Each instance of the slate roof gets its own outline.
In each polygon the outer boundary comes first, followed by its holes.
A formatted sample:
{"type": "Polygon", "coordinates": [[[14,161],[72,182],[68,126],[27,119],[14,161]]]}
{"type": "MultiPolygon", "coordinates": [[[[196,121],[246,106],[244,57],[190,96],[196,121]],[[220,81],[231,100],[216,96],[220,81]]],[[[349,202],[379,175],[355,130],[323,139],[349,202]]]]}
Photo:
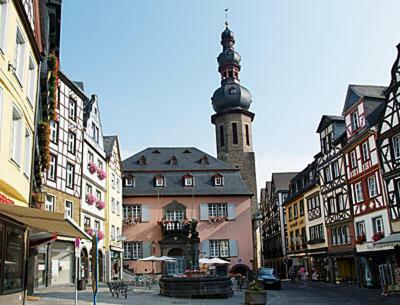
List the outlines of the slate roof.
{"type": "Polygon", "coordinates": [[[272,173],[272,182],[275,186],[275,191],[288,191],[289,187],[290,181],[294,176],[298,174],[298,172],[282,172],[280,173],[272,173]]]}
{"type": "Polygon", "coordinates": [[[360,98],[371,99],[385,99],[385,95],[384,93],[387,88],[388,87],[383,86],[363,85],[354,85],[352,84],[348,86],[348,89],[345,102],[345,104],[343,109],[343,113],[344,113],[357,102],[360,98]]]}
{"type": "Polygon", "coordinates": [[[108,159],[111,157],[115,141],[117,140],[117,136],[105,136],[104,135],[103,140],[104,149],[106,153],[106,158],[108,159]]]}
{"type": "Polygon", "coordinates": [[[84,88],[84,83],[80,81],[73,81],[73,83],[83,91],[85,91],[84,88]]]}
{"type": "Polygon", "coordinates": [[[202,151],[193,147],[150,147],[124,160],[122,164],[124,175],[132,175],[135,179],[135,187],[124,186],[123,191],[124,196],[190,196],[194,195],[209,196],[251,196],[253,195],[246,185],[238,169],[234,166],[221,161],[202,151]],[[185,187],[183,183],[183,176],[187,174],[193,175],[194,181],[194,187],[185,187]],[[224,186],[214,186],[213,178],[215,174],[220,174],[223,176],[224,186]],[[157,175],[162,175],[165,179],[165,187],[156,187],[154,180],[157,175]],[[200,160],[206,156],[209,164],[201,164],[200,160]],[[139,164],[139,159],[143,156],[146,160],[146,164],[139,164]],[[170,158],[176,157],[176,164],[170,164],[170,158]]]}
{"type": "Polygon", "coordinates": [[[343,116],[329,115],[323,115],[321,118],[321,119],[316,132],[319,133],[323,130],[329,125],[334,122],[342,122],[344,126],[344,118],[343,116]]]}

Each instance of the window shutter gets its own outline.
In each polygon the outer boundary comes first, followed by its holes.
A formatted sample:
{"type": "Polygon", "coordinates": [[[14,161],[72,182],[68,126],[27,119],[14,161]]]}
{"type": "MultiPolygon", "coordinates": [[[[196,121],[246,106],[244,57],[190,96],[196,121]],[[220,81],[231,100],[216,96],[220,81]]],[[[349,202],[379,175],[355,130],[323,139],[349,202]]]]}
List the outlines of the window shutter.
{"type": "Polygon", "coordinates": [[[209,213],[208,208],[208,204],[200,204],[200,220],[208,220],[209,213]]]}
{"type": "Polygon", "coordinates": [[[152,242],[150,241],[144,241],[143,244],[143,258],[148,257],[152,255],[152,242]]]}
{"type": "Polygon", "coordinates": [[[229,253],[230,251],[229,256],[231,257],[235,257],[239,256],[238,249],[238,241],[236,240],[229,240],[229,253]]]}
{"type": "Polygon", "coordinates": [[[141,210],[142,214],[142,222],[146,222],[150,221],[150,207],[147,205],[143,205],[141,206],[142,212],[141,210]]]}
{"type": "Polygon", "coordinates": [[[210,251],[209,240],[203,240],[201,243],[201,257],[206,257],[206,258],[210,257],[210,251]]]}
{"type": "Polygon", "coordinates": [[[230,203],[229,202],[227,206],[228,220],[234,220],[236,217],[236,208],[234,204],[230,203]]]}

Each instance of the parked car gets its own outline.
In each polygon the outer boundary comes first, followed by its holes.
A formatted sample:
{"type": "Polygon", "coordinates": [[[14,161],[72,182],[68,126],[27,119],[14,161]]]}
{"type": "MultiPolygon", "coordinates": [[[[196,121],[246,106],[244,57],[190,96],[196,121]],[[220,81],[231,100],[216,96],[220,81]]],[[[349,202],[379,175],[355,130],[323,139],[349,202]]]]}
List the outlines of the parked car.
{"type": "Polygon", "coordinates": [[[276,270],[273,268],[260,268],[257,274],[256,273],[256,278],[257,282],[258,282],[264,286],[264,289],[273,288],[271,289],[276,289],[280,290],[281,288],[281,280],[277,274],[276,270]]]}

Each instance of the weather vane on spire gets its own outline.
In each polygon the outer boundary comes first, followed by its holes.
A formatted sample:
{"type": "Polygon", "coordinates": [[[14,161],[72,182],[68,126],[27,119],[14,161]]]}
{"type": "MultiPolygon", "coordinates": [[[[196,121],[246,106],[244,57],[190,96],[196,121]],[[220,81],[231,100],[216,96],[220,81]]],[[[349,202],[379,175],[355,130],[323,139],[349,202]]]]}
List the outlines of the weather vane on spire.
{"type": "Polygon", "coordinates": [[[228,26],[228,13],[229,9],[227,8],[223,11],[225,11],[225,25],[228,26]]]}

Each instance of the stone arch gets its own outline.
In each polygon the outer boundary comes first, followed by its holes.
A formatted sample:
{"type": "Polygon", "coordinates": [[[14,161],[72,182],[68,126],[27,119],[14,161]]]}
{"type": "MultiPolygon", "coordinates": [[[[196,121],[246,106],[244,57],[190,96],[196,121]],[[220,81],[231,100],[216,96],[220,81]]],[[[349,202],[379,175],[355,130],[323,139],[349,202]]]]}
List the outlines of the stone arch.
{"type": "Polygon", "coordinates": [[[89,275],[89,253],[86,247],[82,247],[81,251],[80,252],[79,278],[84,279],[88,279],[89,275]]]}
{"type": "Polygon", "coordinates": [[[251,279],[252,277],[252,271],[247,265],[243,264],[237,264],[231,267],[233,268],[230,269],[230,273],[239,274],[244,275],[247,279],[251,279]]]}
{"type": "Polygon", "coordinates": [[[168,204],[167,205],[163,207],[163,215],[165,218],[167,211],[170,211],[183,210],[184,218],[186,218],[186,207],[184,204],[180,203],[176,200],[174,200],[168,204]]]}

